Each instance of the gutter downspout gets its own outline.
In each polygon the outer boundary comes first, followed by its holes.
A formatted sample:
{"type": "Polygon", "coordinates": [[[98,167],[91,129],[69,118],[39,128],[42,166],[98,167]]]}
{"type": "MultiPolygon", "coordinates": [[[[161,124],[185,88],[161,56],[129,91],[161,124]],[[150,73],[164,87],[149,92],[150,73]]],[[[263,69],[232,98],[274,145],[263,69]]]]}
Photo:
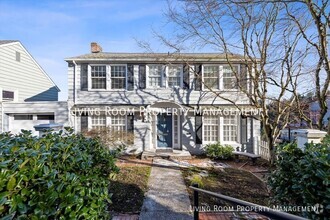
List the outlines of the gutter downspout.
{"type": "MultiPolygon", "coordinates": [[[[77,65],[75,61],[76,60],[73,60],[74,68],[74,81],[73,86],[74,92],[73,97],[74,95],[73,100],[73,106],[75,106],[76,102],[76,97],[77,93],[76,88],[76,75],[77,65]]],[[[76,134],[77,132],[77,120],[75,115],[74,117],[74,130],[76,134]]]]}
{"type": "Polygon", "coordinates": [[[3,102],[2,101],[0,102],[1,106],[1,131],[0,132],[4,132],[4,117],[3,110],[4,110],[3,106],[3,102]]]}

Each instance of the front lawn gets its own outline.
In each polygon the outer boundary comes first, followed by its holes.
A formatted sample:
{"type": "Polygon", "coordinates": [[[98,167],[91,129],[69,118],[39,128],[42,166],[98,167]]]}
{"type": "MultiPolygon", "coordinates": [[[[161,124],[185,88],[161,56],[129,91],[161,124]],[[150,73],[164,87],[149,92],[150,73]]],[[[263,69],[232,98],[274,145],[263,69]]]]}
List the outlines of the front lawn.
{"type": "MultiPolygon", "coordinates": [[[[261,205],[268,205],[269,196],[267,191],[266,186],[262,181],[249,172],[242,170],[232,168],[216,169],[204,169],[193,167],[195,168],[184,169],[182,171],[185,182],[187,186],[191,186],[191,181],[193,177],[199,179],[203,189],[218,193],[254,203],[261,205]],[[207,172],[207,176],[203,174],[207,172]]],[[[208,205],[211,206],[220,204],[216,198],[200,193],[199,200],[200,204],[208,205]]],[[[191,202],[193,205],[193,191],[188,188],[189,195],[190,195],[191,202]]]]}
{"type": "Polygon", "coordinates": [[[143,203],[144,195],[147,190],[148,179],[150,175],[151,167],[149,166],[124,166],[120,167],[120,171],[115,180],[110,182],[109,190],[112,194],[112,203],[110,206],[110,210],[116,213],[139,213],[141,209],[143,203]]]}

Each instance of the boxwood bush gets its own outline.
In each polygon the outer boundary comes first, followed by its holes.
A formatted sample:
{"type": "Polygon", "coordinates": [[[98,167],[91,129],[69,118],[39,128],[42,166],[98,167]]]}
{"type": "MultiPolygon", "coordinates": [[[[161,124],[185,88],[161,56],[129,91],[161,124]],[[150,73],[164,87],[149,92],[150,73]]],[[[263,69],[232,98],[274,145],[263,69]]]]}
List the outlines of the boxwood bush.
{"type": "Polygon", "coordinates": [[[40,138],[32,136],[29,131],[22,131],[21,134],[14,136],[8,133],[0,134],[0,217],[7,219],[109,219],[109,214],[107,211],[110,201],[108,190],[109,178],[113,177],[118,170],[116,166],[114,157],[109,151],[103,147],[97,139],[88,139],[81,135],[72,134],[72,131],[62,131],[57,134],[49,133],[40,138]]]}
{"type": "Polygon", "coordinates": [[[231,159],[233,156],[233,147],[228,145],[222,145],[219,143],[212,143],[214,144],[210,144],[206,145],[205,150],[207,156],[214,159],[231,159]]]}
{"type": "Polygon", "coordinates": [[[327,219],[330,215],[330,144],[329,139],[325,139],[323,143],[319,144],[306,144],[304,150],[298,148],[296,144],[293,143],[280,146],[277,153],[278,158],[276,162],[276,168],[269,178],[269,185],[273,194],[273,201],[275,205],[290,207],[304,207],[308,206],[317,208],[319,210],[294,212],[294,214],[298,214],[313,219],[327,219]]]}

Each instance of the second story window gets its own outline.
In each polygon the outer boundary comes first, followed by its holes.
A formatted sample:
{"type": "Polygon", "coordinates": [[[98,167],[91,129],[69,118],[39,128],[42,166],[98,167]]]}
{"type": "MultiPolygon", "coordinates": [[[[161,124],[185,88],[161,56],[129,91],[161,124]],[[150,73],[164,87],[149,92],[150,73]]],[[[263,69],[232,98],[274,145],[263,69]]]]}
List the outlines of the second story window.
{"type": "Polygon", "coordinates": [[[180,87],[181,85],[181,80],[182,66],[176,65],[178,66],[169,66],[168,69],[168,87],[180,87]]]}
{"type": "Polygon", "coordinates": [[[111,68],[111,89],[125,89],[126,87],[126,66],[120,65],[113,65],[109,68],[111,68]]]}
{"type": "Polygon", "coordinates": [[[91,88],[94,89],[106,89],[106,66],[91,66],[91,88]]]}
{"type": "Polygon", "coordinates": [[[218,89],[220,88],[219,81],[219,66],[204,66],[204,70],[203,75],[204,85],[206,88],[213,89],[218,89]]]}
{"type": "Polygon", "coordinates": [[[238,70],[238,66],[235,66],[231,67],[228,65],[223,67],[223,89],[227,90],[230,89],[236,89],[238,88],[236,82],[235,71],[237,74],[238,70]]]}
{"type": "Polygon", "coordinates": [[[161,65],[149,65],[149,87],[162,87],[162,76],[163,70],[162,72],[163,66],[161,65]]]}

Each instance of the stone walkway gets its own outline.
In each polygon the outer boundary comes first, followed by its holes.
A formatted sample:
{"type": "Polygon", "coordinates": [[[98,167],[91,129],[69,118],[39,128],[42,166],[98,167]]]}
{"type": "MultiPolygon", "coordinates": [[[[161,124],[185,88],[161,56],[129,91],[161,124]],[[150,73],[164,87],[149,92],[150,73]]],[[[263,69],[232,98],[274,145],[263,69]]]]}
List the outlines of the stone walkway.
{"type": "Polygon", "coordinates": [[[172,219],[193,219],[190,203],[189,196],[185,186],[181,171],[177,164],[167,160],[161,159],[154,159],[153,165],[150,176],[148,184],[149,189],[146,194],[140,215],[139,219],[144,220],[155,219],[159,220],[172,219]]]}

